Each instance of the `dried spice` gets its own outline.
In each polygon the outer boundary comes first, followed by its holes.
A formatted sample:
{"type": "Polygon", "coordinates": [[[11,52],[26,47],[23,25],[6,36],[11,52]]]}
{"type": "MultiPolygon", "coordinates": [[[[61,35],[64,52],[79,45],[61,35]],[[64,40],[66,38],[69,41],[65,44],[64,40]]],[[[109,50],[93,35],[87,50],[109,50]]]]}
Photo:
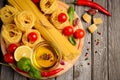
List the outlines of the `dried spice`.
{"type": "Polygon", "coordinates": [[[97,51],[94,52],[97,53],[97,51]]]}
{"type": "Polygon", "coordinates": [[[87,63],[87,65],[90,65],[90,63],[87,63]]]}
{"type": "Polygon", "coordinates": [[[88,56],[87,58],[84,59],[87,60],[88,60],[88,56]]]}
{"type": "Polygon", "coordinates": [[[87,12],[91,15],[95,15],[98,11],[97,9],[90,8],[87,12]]]}
{"type": "Polygon", "coordinates": [[[88,51],[91,49],[87,48],[87,52],[88,51]]]}
{"type": "Polygon", "coordinates": [[[78,19],[80,18],[77,18],[73,20],[73,24],[74,28],[76,26],[78,26],[80,20],[78,19]]]}
{"type": "Polygon", "coordinates": [[[61,60],[60,64],[62,65],[66,65],[65,64],[64,60],[61,60]]]}
{"type": "Polygon", "coordinates": [[[49,60],[52,56],[49,54],[45,53],[39,57],[44,60],[49,60]]]}
{"type": "Polygon", "coordinates": [[[101,35],[101,32],[97,32],[98,35],[101,35]]]}
{"type": "Polygon", "coordinates": [[[90,44],[90,42],[87,43],[90,44]]]}
{"type": "Polygon", "coordinates": [[[84,55],[87,56],[89,54],[87,53],[84,55]]]}
{"type": "Polygon", "coordinates": [[[95,41],[97,46],[100,42],[100,41],[101,40],[97,39],[95,41]]]}

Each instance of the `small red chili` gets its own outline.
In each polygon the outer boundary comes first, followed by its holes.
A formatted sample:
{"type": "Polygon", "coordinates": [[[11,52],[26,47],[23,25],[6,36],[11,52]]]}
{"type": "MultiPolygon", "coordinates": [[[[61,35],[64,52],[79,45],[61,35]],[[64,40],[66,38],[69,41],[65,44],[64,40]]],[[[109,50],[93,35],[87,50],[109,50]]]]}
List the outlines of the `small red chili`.
{"type": "Polygon", "coordinates": [[[75,2],[72,3],[75,4],[79,6],[86,6],[90,7],[95,8],[109,16],[111,16],[111,14],[103,7],[97,3],[95,2],[84,0],[78,0],[75,2]]]}
{"type": "Polygon", "coordinates": [[[42,77],[48,77],[56,74],[65,69],[61,68],[58,68],[56,69],[55,69],[51,71],[45,72],[41,72],[42,77]]]}
{"type": "Polygon", "coordinates": [[[23,73],[28,74],[28,72],[26,72],[17,67],[16,68],[15,67],[16,71],[23,73]]]}

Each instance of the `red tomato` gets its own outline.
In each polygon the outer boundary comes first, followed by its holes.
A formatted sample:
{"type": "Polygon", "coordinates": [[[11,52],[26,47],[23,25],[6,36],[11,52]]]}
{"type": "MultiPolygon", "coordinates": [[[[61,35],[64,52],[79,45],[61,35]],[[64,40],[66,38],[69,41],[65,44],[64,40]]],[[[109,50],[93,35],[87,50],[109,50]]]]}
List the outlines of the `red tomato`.
{"type": "Polygon", "coordinates": [[[67,15],[64,13],[60,13],[58,16],[58,20],[60,23],[64,23],[67,19],[67,15]]]}
{"type": "Polygon", "coordinates": [[[74,31],[72,27],[70,26],[66,26],[63,30],[63,34],[67,36],[68,36],[72,35],[74,31]]]}
{"type": "Polygon", "coordinates": [[[34,32],[32,32],[28,34],[28,41],[33,42],[35,42],[38,38],[37,34],[34,32]]]}
{"type": "Polygon", "coordinates": [[[14,55],[10,53],[6,53],[4,56],[4,61],[8,63],[14,63],[15,59],[14,61],[14,55]]]}
{"type": "Polygon", "coordinates": [[[17,44],[13,43],[9,45],[7,50],[8,50],[9,53],[14,53],[14,52],[18,46],[17,44]]]}
{"type": "Polygon", "coordinates": [[[83,29],[77,29],[73,34],[73,35],[76,39],[80,39],[84,37],[85,33],[83,29]]]}
{"type": "Polygon", "coordinates": [[[39,1],[41,0],[32,0],[32,2],[37,3],[41,2],[39,1]]]}

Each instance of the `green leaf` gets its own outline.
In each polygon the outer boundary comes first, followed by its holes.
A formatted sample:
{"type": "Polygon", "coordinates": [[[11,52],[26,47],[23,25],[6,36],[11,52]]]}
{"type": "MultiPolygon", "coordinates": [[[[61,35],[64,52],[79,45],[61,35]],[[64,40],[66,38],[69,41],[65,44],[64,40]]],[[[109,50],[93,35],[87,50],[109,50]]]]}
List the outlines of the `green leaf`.
{"type": "Polygon", "coordinates": [[[73,6],[70,6],[68,10],[68,14],[70,23],[72,24],[72,22],[74,18],[74,10],[73,6]]]}
{"type": "Polygon", "coordinates": [[[29,72],[30,70],[30,68],[31,62],[29,58],[24,57],[20,59],[17,63],[18,68],[19,68],[24,71],[29,72]]]}
{"type": "Polygon", "coordinates": [[[69,42],[73,45],[76,45],[76,42],[73,36],[69,36],[68,38],[69,42]]]}
{"type": "Polygon", "coordinates": [[[29,70],[29,75],[33,78],[37,79],[41,79],[41,75],[40,71],[39,71],[36,69],[31,65],[30,72],[29,70]]]}

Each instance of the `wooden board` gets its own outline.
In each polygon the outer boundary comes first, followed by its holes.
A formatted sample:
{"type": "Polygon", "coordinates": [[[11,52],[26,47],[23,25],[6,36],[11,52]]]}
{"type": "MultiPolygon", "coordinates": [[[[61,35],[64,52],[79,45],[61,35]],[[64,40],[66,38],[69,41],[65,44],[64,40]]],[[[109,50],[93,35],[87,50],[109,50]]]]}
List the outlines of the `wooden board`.
{"type": "MultiPolygon", "coordinates": [[[[76,63],[76,61],[77,61],[81,54],[81,52],[84,44],[84,38],[80,39],[77,40],[77,44],[76,47],[79,51],[80,53],[79,56],[77,56],[75,59],[69,61],[65,61],[65,65],[60,65],[57,68],[64,68],[65,69],[57,74],[55,74],[56,75],[50,76],[50,77],[42,77],[42,79],[48,79],[48,78],[52,78],[60,75],[68,71],[69,69],[73,67],[73,65],[76,63]]],[[[61,9],[68,10],[69,6],[66,4],[60,1],[57,1],[58,4],[58,7],[60,7],[61,9]]],[[[1,38],[1,48],[2,48],[2,51],[4,55],[7,52],[5,48],[6,46],[4,41],[3,38],[1,38]]],[[[79,21],[78,26],[77,27],[74,27],[74,30],[78,29],[80,28],[83,29],[83,27],[81,21],[79,21]]],[[[23,76],[29,77],[29,75],[24,73],[26,73],[18,72],[18,73],[22,74],[23,76]]],[[[75,13],[75,18],[79,18],[78,15],[75,13]]],[[[12,67],[15,70],[15,68],[14,67],[12,67]]],[[[80,20],[80,19],[79,19],[80,20]]],[[[11,65],[11,64],[10,65],[11,65]]]]}

